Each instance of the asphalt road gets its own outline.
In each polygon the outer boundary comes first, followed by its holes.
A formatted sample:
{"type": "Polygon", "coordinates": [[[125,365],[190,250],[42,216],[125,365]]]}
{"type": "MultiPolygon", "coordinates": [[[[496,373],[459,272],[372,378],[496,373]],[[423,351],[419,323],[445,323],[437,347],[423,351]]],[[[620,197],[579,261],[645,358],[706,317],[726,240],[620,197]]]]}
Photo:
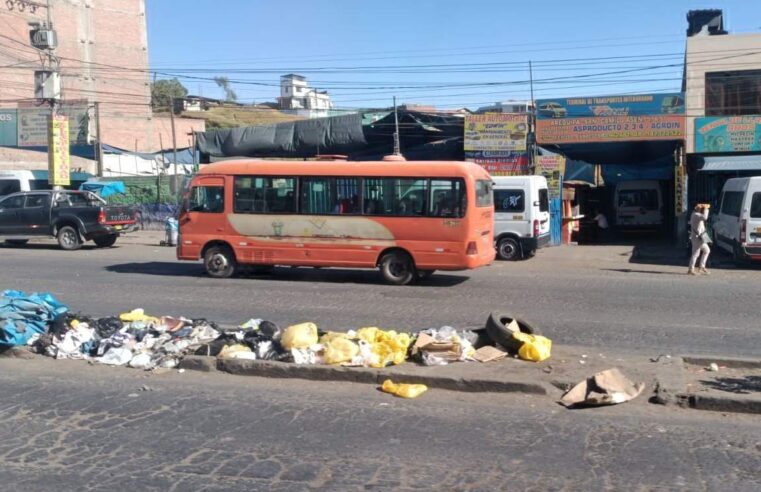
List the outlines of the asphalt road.
{"type": "Polygon", "coordinates": [[[403,400],[381,393],[371,385],[308,382],[171,371],[155,376],[136,370],[90,366],[84,361],[0,359],[0,489],[29,491],[116,490],[228,491],[377,490],[713,490],[756,491],[761,487],[761,438],[756,417],[676,409],[648,404],[644,397],[615,407],[568,411],[545,397],[490,395],[432,390],[415,400],[403,400]]]}
{"type": "Polygon", "coordinates": [[[715,269],[710,277],[688,277],[683,266],[629,263],[630,248],[618,246],[553,248],[541,251],[534,260],[514,263],[498,262],[481,270],[439,274],[419,285],[400,287],[382,284],[376,271],[277,268],[274,275],[218,280],[205,277],[201,263],[176,262],[173,249],[147,245],[157,237],[135,238],[110,249],[87,249],[75,252],[59,251],[52,242],[21,248],[0,248],[0,287],[35,291],[50,291],[77,311],[97,316],[111,315],[140,306],[155,315],[168,314],[208,318],[231,326],[252,318],[267,318],[281,325],[310,320],[326,330],[344,330],[366,326],[378,326],[412,331],[445,325],[460,327],[482,325],[490,310],[510,311],[535,322],[556,343],[648,353],[758,355],[759,328],[758,301],[761,297],[761,269],[715,269]]]}

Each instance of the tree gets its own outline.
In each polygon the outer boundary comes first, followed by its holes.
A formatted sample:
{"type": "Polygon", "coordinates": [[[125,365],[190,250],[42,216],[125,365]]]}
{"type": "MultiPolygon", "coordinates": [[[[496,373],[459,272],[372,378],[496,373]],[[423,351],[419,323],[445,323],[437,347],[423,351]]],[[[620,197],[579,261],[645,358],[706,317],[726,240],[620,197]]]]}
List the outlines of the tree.
{"type": "Polygon", "coordinates": [[[223,89],[226,95],[226,102],[233,102],[237,101],[237,95],[235,91],[231,87],[229,79],[226,77],[214,77],[214,81],[216,82],[219,87],[223,89]]]}
{"type": "Polygon", "coordinates": [[[171,98],[180,99],[185,98],[188,94],[188,90],[175,78],[155,81],[151,85],[151,102],[154,109],[169,109],[171,98]]]}

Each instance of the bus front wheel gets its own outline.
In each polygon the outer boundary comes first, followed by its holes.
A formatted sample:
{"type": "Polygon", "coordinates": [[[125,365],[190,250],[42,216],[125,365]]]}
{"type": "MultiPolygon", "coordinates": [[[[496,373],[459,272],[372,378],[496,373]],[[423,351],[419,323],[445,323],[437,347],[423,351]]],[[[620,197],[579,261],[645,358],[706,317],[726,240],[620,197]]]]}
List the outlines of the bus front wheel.
{"type": "Polygon", "coordinates": [[[204,256],[204,264],[208,275],[214,278],[228,278],[234,275],[237,268],[237,263],[233,252],[227,246],[214,246],[209,248],[204,256]]]}
{"type": "Polygon", "coordinates": [[[416,276],[416,270],[412,258],[406,253],[399,251],[392,251],[384,255],[379,262],[379,267],[381,274],[386,282],[396,285],[405,285],[411,282],[416,276]]]}

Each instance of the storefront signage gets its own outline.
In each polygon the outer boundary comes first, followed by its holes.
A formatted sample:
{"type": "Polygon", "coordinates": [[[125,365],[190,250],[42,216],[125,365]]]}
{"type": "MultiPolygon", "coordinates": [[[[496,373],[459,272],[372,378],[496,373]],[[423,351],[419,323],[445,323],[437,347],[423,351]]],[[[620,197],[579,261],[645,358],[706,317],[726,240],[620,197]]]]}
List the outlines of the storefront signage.
{"type": "Polygon", "coordinates": [[[529,155],[525,152],[500,152],[484,151],[480,152],[470,151],[465,153],[466,160],[472,162],[479,164],[493,176],[503,176],[526,175],[530,174],[529,165],[529,155]]]}
{"type": "Polygon", "coordinates": [[[741,152],[756,152],[761,151],[761,115],[753,116],[713,117],[695,118],[695,151],[708,153],[741,152]]]}
{"type": "Polygon", "coordinates": [[[0,109],[0,146],[17,146],[17,111],[14,109],[0,109]]]}
{"type": "Polygon", "coordinates": [[[562,193],[562,176],[565,170],[565,157],[560,155],[542,155],[536,156],[535,167],[535,174],[542,175],[547,179],[549,196],[550,199],[557,199],[561,197],[562,193]]]}
{"type": "Polygon", "coordinates": [[[49,175],[49,184],[55,186],[66,186],[70,185],[70,155],[69,122],[67,116],[59,115],[48,118],[49,129],[48,138],[50,143],[48,151],[49,175]]]}
{"type": "Polygon", "coordinates": [[[684,97],[682,93],[670,93],[668,94],[651,94],[538,100],[536,104],[537,120],[537,142],[547,144],[561,144],[652,140],[679,140],[685,137],[684,97]]]}
{"type": "Polygon", "coordinates": [[[477,115],[466,115],[464,125],[464,148],[465,152],[474,151],[512,151],[519,152],[526,151],[526,140],[528,133],[528,118],[526,114],[499,113],[490,113],[477,115]]]}

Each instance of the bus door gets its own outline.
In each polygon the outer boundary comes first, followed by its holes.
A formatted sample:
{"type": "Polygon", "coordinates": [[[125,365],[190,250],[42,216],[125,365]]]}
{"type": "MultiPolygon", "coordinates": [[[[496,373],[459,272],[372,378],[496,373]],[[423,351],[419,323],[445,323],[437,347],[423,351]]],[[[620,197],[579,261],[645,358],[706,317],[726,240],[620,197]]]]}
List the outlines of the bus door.
{"type": "Polygon", "coordinates": [[[184,248],[191,249],[198,249],[197,253],[200,253],[200,249],[207,239],[218,238],[228,231],[225,215],[225,189],[223,177],[211,177],[204,176],[194,180],[185,200],[179,222],[181,238],[184,248]]]}

